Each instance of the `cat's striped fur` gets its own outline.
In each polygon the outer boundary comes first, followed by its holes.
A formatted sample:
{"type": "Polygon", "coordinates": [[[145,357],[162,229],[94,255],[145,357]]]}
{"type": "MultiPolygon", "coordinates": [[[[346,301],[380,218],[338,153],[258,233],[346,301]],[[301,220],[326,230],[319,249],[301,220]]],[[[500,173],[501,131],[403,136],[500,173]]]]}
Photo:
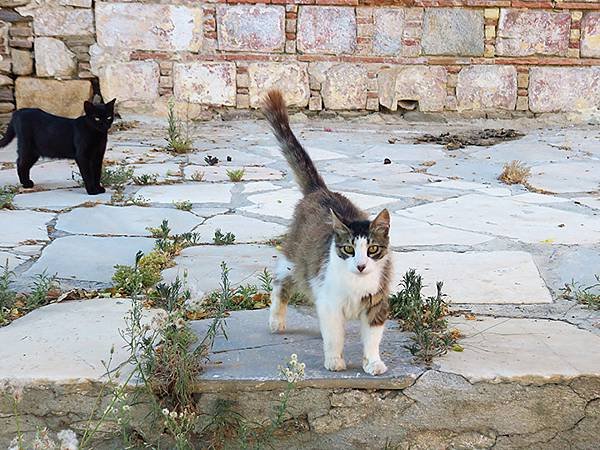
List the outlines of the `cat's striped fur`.
{"type": "Polygon", "coordinates": [[[379,347],[388,311],[389,284],[392,271],[391,254],[388,250],[390,218],[387,210],[382,210],[373,221],[369,221],[368,215],[341,194],[330,191],[310,158],[291,130],[283,95],[278,91],[270,91],[266,97],[263,111],[294,174],[304,196],[296,206],[292,223],[283,245],[283,255],[276,270],[269,322],[272,332],[284,331],[287,302],[291,294],[299,290],[316,304],[324,345],[325,367],[330,370],[342,370],[346,368],[343,354],[345,322],[349,319],[361,319],[361,329],[364,348],[363,369],[374,376],[388,370],[380,358],[379,347]]]}

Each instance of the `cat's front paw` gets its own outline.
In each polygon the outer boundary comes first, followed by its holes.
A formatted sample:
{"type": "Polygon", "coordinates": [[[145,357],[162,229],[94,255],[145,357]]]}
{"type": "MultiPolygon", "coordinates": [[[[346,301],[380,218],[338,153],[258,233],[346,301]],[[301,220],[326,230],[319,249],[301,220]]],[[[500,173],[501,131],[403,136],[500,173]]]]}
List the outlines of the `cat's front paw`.
{"type": "Polygon", "coordinates": [[[371,375],[379,375],[384,373],[387,371],[387,367],[381,359],[368,362],[370,361],[363,361],[363,368],[365,372],[371,375]]]}
{"type": "Polygon", "coordinates": [[[324,366],[327,370],[334,371],[342,371],[346,369],[346,364],[343,358],[342,358],[338,356],[325,356],[324,366]]]}
{"type": "Polygon", "coordinates": [[[87,191],[88,195],[98,195],[106,192],[105,188],[101,187],[95,189],[91,189],[87,191]]]}
{"type": "Polygon", "coordinates": [[[273,333],[277,333],[285,331],[286,327],[286,323],[285,319],[274,317],[270,317],[269,320],[269,328],[272,334],[273,333]]]}
{"type": "Polygon", "coordinates": [[[98,193],[101,194],[106,192],[106,189],[104,187],[100,186],[99,186],[97,190],[98,193]]]}
{"type": "Polygon", "coordinates": [[[27,188],[27,189],[35,187],[33,181],[29,180],[22,183],[23,188],[27,188]]]}

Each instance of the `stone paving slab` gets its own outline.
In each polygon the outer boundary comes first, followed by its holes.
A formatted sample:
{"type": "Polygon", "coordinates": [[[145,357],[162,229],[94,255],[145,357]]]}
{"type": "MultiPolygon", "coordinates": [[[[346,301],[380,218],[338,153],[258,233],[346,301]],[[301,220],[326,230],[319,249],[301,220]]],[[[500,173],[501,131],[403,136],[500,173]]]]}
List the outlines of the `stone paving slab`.
{"type": "Polygon", "coordinates": [[[22,242],[31,240],[38,241],[45,241],[49,240],[47,228],[47,224],[56,216],[50,213],[21,210],[14,211],[6,210],[0,210],[0,240],[0,246],[5,247],[10,247],[15,246],[22,242]]]}
{"type": "Polygon", "coordinates": [[[81,236],[66,236],[54,240],[43,250],[42,255],[23,275],[32,276],[45,272],[49,275],[55,275],[61,279],[82,280],[103,283],[110,283],[114,272],[114,266],[118,264],[131,265],[135,263],[135,255],[140,250],[145,253],[149,252],[154,246],[154,239],[135,237],[103,237],[81,236]]]}
{"type": "Polygon", "coordinates": [[[179,234],[190,231],[202,222],[202,219],[191,213],[173,208],[152,208],[136,206],[121,207],[105,205],[100,205],[90,208],[78,208],[62,215],[57,219],[56,229],[75,234],[97,235],[150,236],[149,227],[159,227],[163,220],[167,220],[173,234],[179,234]]]}
{"type": "Polygon", "coordinates": [[[285,175],[280,171],[275,169],[271,169],[263,167],[245,166],[208,166],[190,165],[185,167],[184,172],[185,179],[193,179],[194,175],[199,172],[203,174],[202,181],[211,182],[217,182],[228,181],[229,179],[228,171],[237,170],[243,170],[244,172],[242,179],[244,181],[271,180],[280,180],[285,175]]]}
{"type": "Polygon", "coordinates": [[[184,274],[187,274],[187,281],[190,291],[195,298],[199,298],[203,295],[219,288],[221,279],[221,262],[225,262],[230,269],[229,280],[233,286],[241,284],[258,284],[258,276],[265,268],[271,270],[275,267],[277,257],[279,253],[275,248],[268,245],[240,244],[238,245],[216,246],[197,246],[184,249],[175,259],[176,266],[162,272],[164,281],[171,282],[177,277],[184,280],[184,274]]]}
{"type": "Polygon", "coordinates": [[[3,273],[6,268],[10,271],[12,271],[18,266],[28,260],[28,258],[20,255],[16,255],[12,253],[4,251],[0,251],[0,274],[3,273]]]}
{"type": "Polygon", "coordinates": [[[194,204],[199,203],[214,203],[225,204],[231,202],[231,190],[234,184],[228,183],[193,183],[191,184],[179,184],[156,186],[144,186],[137,191],[137,195],[152,203],[172,204],[174,202],[179,202],[188,201],[194,204]]]}
{"type": "Polygon", "coordinates": [[[597,191],[600,189],[600,162],[589,161],[571,162],[548,164],[537,166],[531,168],[531,175],[528,181],[531,185],[537,189],[553,193],[573,193],[597,191]]]}
{"type": "Polygon", "coordinates": [[[551,303],[552,299],[530,254],[525,252],[514,251],[467,252],[463,253],[430,251],[432,252],[393,252],[396,272],[395,283],[399,283],[403,274],[410,268],[416,269],[423,278],[426,287],[424,291],[428,296],[436,293],[435,285],[437,281],[444,281],[443,292],[447,294],[447,298],[451,303],[498,304],[512,303],[517,304],[551,303]]]}
{"type": "MultiPolygon", "coordinates": [[[[257,166],[268,165],[274,162],[274,159],[251,153],[247,151],[242,151],[231,148],[232,149],[217,149],[195,153],[189,156],[189,163],[196,165],[201,165],[205,167],[209,167],[205,159],[209,155],[219,159],[219,166],[257,166]],[[228,161],[228,156],[232,160],[228,161]]],[[[278,158],[281,154],[276,154],[278,158]]],[[[251,150],[249,147],[247,150],[251,150]]]]}
{"type": "Polygon", "coordinates": [[[110,191],[94,196],[89,196],[84,189],[62,189],[60,190],[55,190],[25,193],[16,195],[13,202],[16,207],[26,209],[45,209],[55,211],[59,211],[67,208],[71,208],[85,204],[94,203],[106,203],[110,201],[111,195],[110,191]]]}
{"type": "Polygon", "coordinates": [[[219,215],[211,218],[195,229],[200,235],[200,241],[203,243],[212,243],[216,229],[220,229],[223,234],[230,232],[234,234],[236,243],[244,243],[263,242],[283,235],[288,229],[281,225],[239,215],[219,215]]]}
{"type": "Polygon", "coordinates": [[[436,366],[443,371],[462,375],[472,382],[487,380],[499,381],[546,382],[558,382],[562,380],[580,376],[600,376],[600,350],[600,336],[585,331],[567,323],[553,320],[481,317],[476,320],[466,320],[462,318],[454,318],[450,320],[450,326],[459,328],[465,336],[460,342],[464,352],[451,352],[436,361],[436,366]]]}
{"type": "MultiPolygon", "coordinates": [[[[8,380],[25,382],[33,380],[60,381],[67,382],[102,379],[106,371],[101,361],[108,361],[110,350],[114,345],[114,367],[128,358],[128,354],[118,330],[125,327],[124,318],[131,306],[130,299],[93,299],[53,304],[40,308],[0,329],[0,362],[0,380],[8,380]]],[[[153,313],[146,310],[145,315],[149,316],[153,313]]]]}
{"type": "MultiPolygon", "coordinates": [[[[35,189],[52,189],[78,187],[78,182],[74,180],[74,176],[78,176],[79,172],[76,165],[67,161],[59,160],[55,161],[39,162],[33,166],[30,172],[30,176],[35,185],[35,189]]],[[[18,185],[19,181],[16,168],[10,169],[0,170],[0,186],[5,185],[18,185]]],[[[84,187],[79,187],[80,191],[85,193],[84,187]]]]}
{"type": "MultiPolygon", "coordinates": [[[[287,318],[288,328],[285,333],[272,334],[267,330],[268,310],[232,312],[226,320],[227,340],[221,333],[217,336],[208,365],[201,375],[199,388],[213,390],[215,385],[223,385],[231,381],[236,387],[246,383],[266,383],[279,380],[278,365],[284,365],[293,353],[297,354],[299,361],[306,363],[305,375],[306,379],[301,385],[313,385],[325,388],[359,387],[400,388],[410,385],[423,370],[414,364],[412,356],[405,346],[410,344],[408,335],[398,330],[393,322],[388,322],[388,328],[382,344],[382,358],[389,367],[388,372],[380,376],[371,376],[362,371],[362,346],[360,338],[358,321],[347,324],[346,344],[344,353],[348,369],[340,372],[330,372],[323,367],[323,350],[317,318],[290,306],[287,318]]],[[[211,320],[193,322],[193,328],[199,336],[203,336],[211,320]]]]}

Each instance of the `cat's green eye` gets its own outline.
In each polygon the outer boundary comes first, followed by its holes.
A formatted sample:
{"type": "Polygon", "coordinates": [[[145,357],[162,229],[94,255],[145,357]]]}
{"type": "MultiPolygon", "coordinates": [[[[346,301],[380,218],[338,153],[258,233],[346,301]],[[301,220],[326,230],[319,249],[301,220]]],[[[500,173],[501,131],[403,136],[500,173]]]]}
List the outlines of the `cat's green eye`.
{"type": "Polygon", "coordinates": [[[354,248],[352,246],[346,245],[342,247],[342,251],[347,254],[352,255],[354,254],[354,248]]]}
{"type": "Polygon", "coordinates": [[[373,255],[377,253],[379,251],[380,247],[377,245],[372,245],[368,247],[368,253],[369,255],[373,255]]]}

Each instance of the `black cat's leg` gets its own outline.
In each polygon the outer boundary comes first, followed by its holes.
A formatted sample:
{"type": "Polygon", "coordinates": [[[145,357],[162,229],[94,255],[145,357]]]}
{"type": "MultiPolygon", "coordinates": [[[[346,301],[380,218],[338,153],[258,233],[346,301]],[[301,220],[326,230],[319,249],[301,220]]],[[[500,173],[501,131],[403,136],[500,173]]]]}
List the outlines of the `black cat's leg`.
{"type": "Polygon", "coordinates": [[[107,191],[101,184],[102,169],[103,159],[101,156],[100,158],[96,158],[96,160],[92,162],[92,172],[94,175],[94,180],[96,189],[99,193],[103,193],[107,191]]]}
{"type": "Polygon", "coordinates": [[[89,195],[95,195],[99,193],[96,189],[94,181],[94,176],[90,169],[90,161],[79,156],[76,160],[81,176],[83,180],[86,191],[89,195]]]}
{"type": "Polygon", "coordinates": [[[32,188],[34,185],[33,181],[30,178],[30,170],[32,166],[36,163],[39,158],[39,156],[30,150],[30,148],[24,143],[18,142],[19,148],[17,162],[17,171],[20,182],[24,188],[32,188]]]}

